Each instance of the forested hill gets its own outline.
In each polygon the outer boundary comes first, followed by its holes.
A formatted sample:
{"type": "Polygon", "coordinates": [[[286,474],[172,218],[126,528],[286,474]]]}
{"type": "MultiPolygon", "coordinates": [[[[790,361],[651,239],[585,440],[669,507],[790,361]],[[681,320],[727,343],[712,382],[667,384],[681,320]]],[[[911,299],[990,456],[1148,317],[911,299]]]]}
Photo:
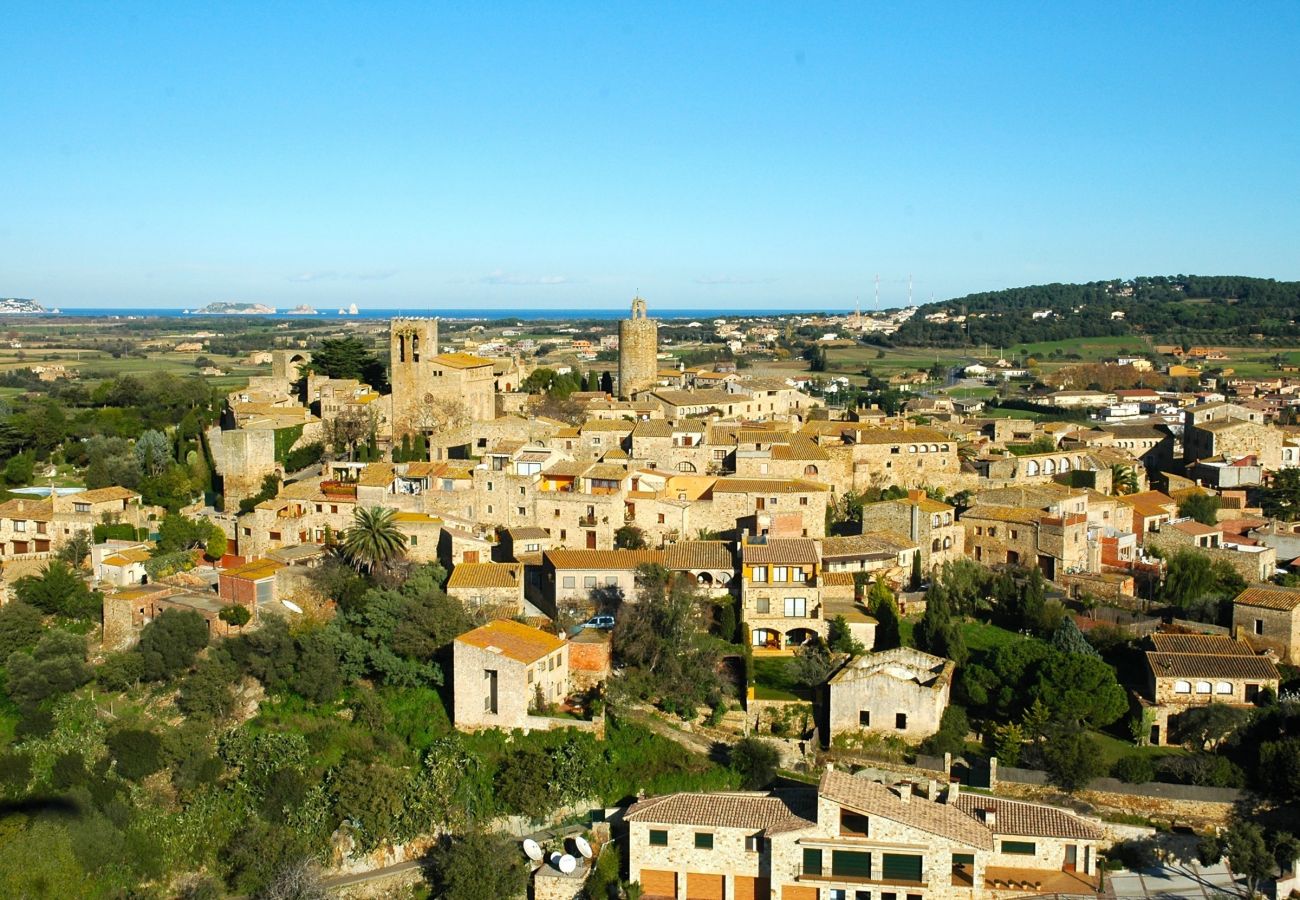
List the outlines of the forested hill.
{"type": "Polygon", "coordinates": [[[905,345],[997,345],[1139,333],[1164,342],[1210,342],[1275,343],[1300,337],[1300,283],[1239,276],[1177,276],[1071,284],[1048,284],[980,293],[926,305],[893,336],[894,343],[905,345]],[[966,318],[962,321],[930,321],[925,317],[939,313],[966,318]]]}

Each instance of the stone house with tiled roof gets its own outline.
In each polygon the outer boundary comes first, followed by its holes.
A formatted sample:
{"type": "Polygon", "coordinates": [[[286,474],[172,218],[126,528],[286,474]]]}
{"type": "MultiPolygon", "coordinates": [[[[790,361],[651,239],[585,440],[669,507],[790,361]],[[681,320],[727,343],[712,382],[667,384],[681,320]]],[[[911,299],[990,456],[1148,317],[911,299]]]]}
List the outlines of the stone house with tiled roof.
{"type": "Polygon", "coordinates": [[[446,585],[446,593],[458,600],[472,615],[496,618],[505,618],[521,615],[524,610],[524,588],[523,565],[515,563],[477,562],[460,564],[453,569],[446,585]]]}
{"type": "Polygon", "coordinates": [[[1290,665],[1300,665],[1300,589],[1264,584],[1253,584],[1233,599],[1233,630],[1237,636],[1246,638],[1253,645],[1268,648],[1276,652],[1280,660],[1290,665]]]}
{"type": "Polygon", "coordinates": [[[895,584],[899,584],[911,575],[914,558],[920,555],[920,548],[917,542],[906,539],[897,532],[869,531],[862,534],[828,537],[822,540],[822,561],[824,574],[850,574],[860,572],[870,573],[875,577],[883,577],[895,584]]]}
{"type": "Polygon", "coordinates": [[[954,507],[930,497],[922,490],[912,489],[907,497],[864,505],[862,512],[863,531],[894,533],[918,546],[923,571],[928,572],[948,561],[955,561],[963,556],[965,548],[965,531],[957,520],[954,507]]]}
{"type": "Polygon", "coordinates": [[[1025,802],[961,794],[953,784],[946,802],[917,794],[909,783],[891,786],[828,769],[814,788],[756,793],[673,794],[639,801],[627,810],[629,876],[641,884],[645,898],[726,898],[730,900],[863,900],[977,900],[1038,894],[1089,894],[1097,891],[1097,850],[1104,837],[1100,827],[1068,811],[1025,802]]]}
{"type": "Polygon", "coordinates": [[[545,721],[531,713],[537,709],[539,698],[542,704],[562,703],[569,693],[568,643],[560,637],[512,620],[494,620],[453,640],[453,724],[460,730],[487,728],[511,729],[546,726],[545,721]]]}
{"type": "Polygon", "coordinates": [[[820,582],[820,553],[817,542],[811,539],[767,539],[755,537],[743,540],[740,548],[742,564],[742,618],[750,633],[752,646],[759,651],[789,652],[819,636],[827,637],[829,624],[823,609],[820,582]]]}
{"type": "Polygon", "coordinates": [[[859,423],[818,421],[806,424],[801,432],[812,437],[831,455],[844,459],[843,470],[849,474],[852,483],[842,486],[859,491],[896,485],[907,488],[933,486],[955,489],[963,484],[956,440],[934,428],[914,428],[894,429],[873,427],[859,423]]]}
{"type": "Polygon", "coordinates": [[[1074,513],[1058,515],[1040,509],[980,503],[962,513],[960,521],[965,530],[965,543],[968,555],[986,566],[1005,564],[1040,568],[1047,579],[1054,579],[1058,573],[1087,571],[1090,557],[1088,550],[1088,520],[1086,514],[1074,513]]]}
{"type": "Polygon", "coordinates": [[[592,612],[620,601],[635,600],[635,573],[639,566],[647,564],[663,565],[664,553],[658,550],[593,550],[556,548],[543,553],[540,584],[541,596],[531,599],[553,613],[559,609],[573,609],[592,612]]]}
{"type": "Polygon", "coordinates": [[[1187,710],[1216,703],[1239,707],[1251,707],[1264,688],[1277,692],[1281,677],[1274,662],[1266,656],[1258,655],[1250,644],[1222,635],[1174,635],[1154,634],[1149,637],[1153,649],[1145,653],[1147,681],[1143,704],[1152,708],[1154,713],[1148,738],[1152,744],[1182,743],[1178,720],[1187,710]]]}

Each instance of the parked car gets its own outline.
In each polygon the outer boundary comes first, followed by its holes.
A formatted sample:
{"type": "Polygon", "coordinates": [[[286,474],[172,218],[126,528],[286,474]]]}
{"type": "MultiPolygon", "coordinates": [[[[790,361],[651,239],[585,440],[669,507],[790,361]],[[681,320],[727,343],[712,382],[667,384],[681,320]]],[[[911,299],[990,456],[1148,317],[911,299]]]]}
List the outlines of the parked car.
{"type": "Polygon", "coordinates": [[[612,629],[615,623],[614,617],[610,615],[597,615],[582,624],[581,628],[612,629]]]}

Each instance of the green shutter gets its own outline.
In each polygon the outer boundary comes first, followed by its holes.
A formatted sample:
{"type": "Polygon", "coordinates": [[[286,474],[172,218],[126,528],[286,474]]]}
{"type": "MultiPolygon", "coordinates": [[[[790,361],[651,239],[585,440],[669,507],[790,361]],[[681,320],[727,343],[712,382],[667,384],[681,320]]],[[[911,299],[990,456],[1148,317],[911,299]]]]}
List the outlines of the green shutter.
{"type": "Polygon", "coordinates": [[[859,852],[834,850],[832,854],[832,874],[836,876],[843,876],[868,879],[871,877],[872,865],[871,854],[867,852],[859,852]]]}
{"type": "Polygon", "coordinates": [[[649,833],[649,844],[652,846],[667,846],[668,842],[668,834],[666,830],[651,829],[649,833]]]}
{"type": "Polygon", "coordinates": [[[1036,855],[1036,846],[1034,842],[1012,841],[1005,840],[1001,842],[1001,849],[1004,854],[1027,855],[1036,855]]]}
{"type": "Polygon", "coordinates": [[[819,876],[822,874],[822,849],[806,848],[803,851],[803,874],[819,876]]]}
{"type": "Polygon", "coordinates": [[[922,881],[922,856],[884,853],[882,863],[882,878],[887,881],[911,881],[918,882],[922,881]]]}
{"type": "Polygon", "coordinates": [[[954,853],[952,856],[952,863],[955,865],[961,864],[970,865],[974,865],[975,859],[975,855],[966,853],[954,853]]]}
{"type": "Polygon", "coordinates": [[[696,849],[713,849],[713,834],[705,832],[696,832],[694,836],[694,841],[696,849]]]}

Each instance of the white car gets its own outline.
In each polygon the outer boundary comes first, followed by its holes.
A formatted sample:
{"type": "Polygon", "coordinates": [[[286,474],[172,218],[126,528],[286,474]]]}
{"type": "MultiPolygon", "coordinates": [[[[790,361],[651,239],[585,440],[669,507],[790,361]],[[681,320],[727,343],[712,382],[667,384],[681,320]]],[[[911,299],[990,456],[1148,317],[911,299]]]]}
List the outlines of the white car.
{"type": "Polygon", "coordinates": [[[612,629],[615,623],[614,617],[610,615],[597,615],[582,624],[581,628],[612,629]]]}

